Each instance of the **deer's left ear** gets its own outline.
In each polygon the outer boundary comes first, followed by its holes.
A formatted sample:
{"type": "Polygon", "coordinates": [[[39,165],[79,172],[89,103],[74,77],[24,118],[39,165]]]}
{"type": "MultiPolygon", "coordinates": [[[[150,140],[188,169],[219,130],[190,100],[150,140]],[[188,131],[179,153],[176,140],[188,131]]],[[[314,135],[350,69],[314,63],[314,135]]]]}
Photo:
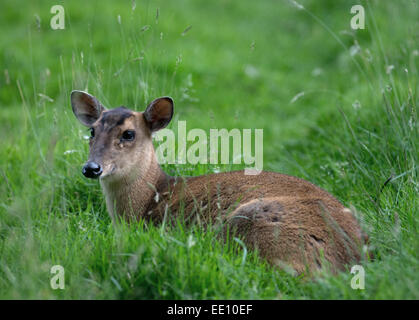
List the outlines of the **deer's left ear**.
{"type": "Polygon", "coordinates": [[[101,116],[102,112],[106,110],[97,98],[85,92],[81,91],[71,91],[71,101],[72,109],[75,115],[82,124],[89,127],[101,116]]]}
{"type": "Polygon", "coordinates": [[[147,107],[143,114],[145,119],[148,124],[151,131],[153,132],[161,129],[167,126],[171,120],[173,116],[174,106],[172,98],[168,97],[161,97],[151,102],[147,107]]]}

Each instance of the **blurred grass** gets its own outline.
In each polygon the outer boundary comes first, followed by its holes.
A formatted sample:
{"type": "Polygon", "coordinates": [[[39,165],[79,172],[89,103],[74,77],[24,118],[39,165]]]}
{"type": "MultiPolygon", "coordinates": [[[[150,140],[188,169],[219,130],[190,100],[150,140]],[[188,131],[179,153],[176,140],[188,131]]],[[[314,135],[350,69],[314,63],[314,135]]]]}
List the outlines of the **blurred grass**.
{"type": "MultiPolygon", "coordinates": [[[[418,5],[417,1],[360,1],[366,9],[366,30],[353,31],[349,28],[350,6],[346,1],[300,1],[306,9],[300,10],[289,1],[180,1],[90,1],[62,1],[66,12],[66,29],[53,31],[49,26],[51,1],[3,1],[0,5],[0,122],[0,298],[88,298],[152,298],[296,299],[366,299],[419,298],[418,176],[417,69],[419,50],[418,5]],[[363,264],[366,270],[366,290],[351,290],[349,271],[333,276],[326,273],[311,281],[271,269],[253,253],[247,253],[244,266],[242,260],[244,252],[236,241],[227,247],[215,240],[216,229],[204,232],[197,226],[186,228],[181,223],[175,228],[148,225],[114,227],[108,216],[98,184],[83,178],[79,170],[87,155],[86,131],[77,122],[70,109],[69,94],[72,89],[86,89],[110,107],[123,105],[140,111],[152,99],[160,95],[172,95],[175,100],[176,120],[186,120],[188,128],[264,128],[264,168],[305,178],[333,193],[346,205],[356,207],[378,259],[363,264]],[[66,273],[66,289],[54,291],[49,286],[49,268],[55,264],[64,265],[66,273]]],[[[213,166],[164,166],[166,171],[197,175],[212,172],[213,166]]],[[[238,166],[223,166],[222,170],[234,169],[238,166]]]]}

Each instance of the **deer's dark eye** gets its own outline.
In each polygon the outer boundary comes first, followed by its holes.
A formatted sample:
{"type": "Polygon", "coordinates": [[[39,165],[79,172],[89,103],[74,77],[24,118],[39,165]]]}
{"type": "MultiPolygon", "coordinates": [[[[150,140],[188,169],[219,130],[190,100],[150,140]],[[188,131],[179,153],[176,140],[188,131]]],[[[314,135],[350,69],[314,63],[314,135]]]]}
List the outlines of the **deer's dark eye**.
{"type": "Polygon", "coordinates": [[[90,128],[91,137],[92,139],[95,135],[95,131],[94,128],[90,128]]]}
{"type": "Polygon", "coordinates": [[[130,141],[134,140],[135,136],[135,131],[131,130],[127,130],[123,132],[122,136],[122,140],[129,141],[130,141]]]}

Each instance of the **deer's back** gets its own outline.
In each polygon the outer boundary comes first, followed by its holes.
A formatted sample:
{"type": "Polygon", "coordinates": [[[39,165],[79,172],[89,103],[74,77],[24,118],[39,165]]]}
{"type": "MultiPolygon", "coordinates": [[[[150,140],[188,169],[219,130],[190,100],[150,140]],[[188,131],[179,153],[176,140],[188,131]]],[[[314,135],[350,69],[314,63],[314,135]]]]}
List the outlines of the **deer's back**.
{"type": "Polygon", "coordinates": [[[164,208],[165,204],[169,205],[170,211],[174,214],[182,208],[187,217],[188,216],[200,213],[201,219],[215,218],[231,212],[241,204],[248,202],[255,199],[287,197],[291,202],[293,198],[295,199],[303,199],[321,202],[328,209],[334,211],[340,211],[345,209],[341,203],[326,191],[305,180],[291,176],[274,172],[263,171],[257,175],[245,175],[243,171],[235,171],[185,178],[177,178],[175,182],[170,186],[168,190],[163,191],[161,199],[154,210],[158,209],[160,212],[164,208]]]}

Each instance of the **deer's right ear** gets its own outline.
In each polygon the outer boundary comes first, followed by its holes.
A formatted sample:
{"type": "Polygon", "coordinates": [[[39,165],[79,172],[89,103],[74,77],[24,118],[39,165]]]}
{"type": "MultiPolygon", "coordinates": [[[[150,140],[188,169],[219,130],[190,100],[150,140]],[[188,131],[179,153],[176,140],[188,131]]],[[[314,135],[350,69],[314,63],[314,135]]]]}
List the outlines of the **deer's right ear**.
{"type": "Polygon", "coordinates": [[[84,125],[89,127],[100,117],[102,113],[105,109],[99,101],[93,96],[85,92],[81,91],[71,91],[71,103],[73,112],[79,121],[84,125]]]}

